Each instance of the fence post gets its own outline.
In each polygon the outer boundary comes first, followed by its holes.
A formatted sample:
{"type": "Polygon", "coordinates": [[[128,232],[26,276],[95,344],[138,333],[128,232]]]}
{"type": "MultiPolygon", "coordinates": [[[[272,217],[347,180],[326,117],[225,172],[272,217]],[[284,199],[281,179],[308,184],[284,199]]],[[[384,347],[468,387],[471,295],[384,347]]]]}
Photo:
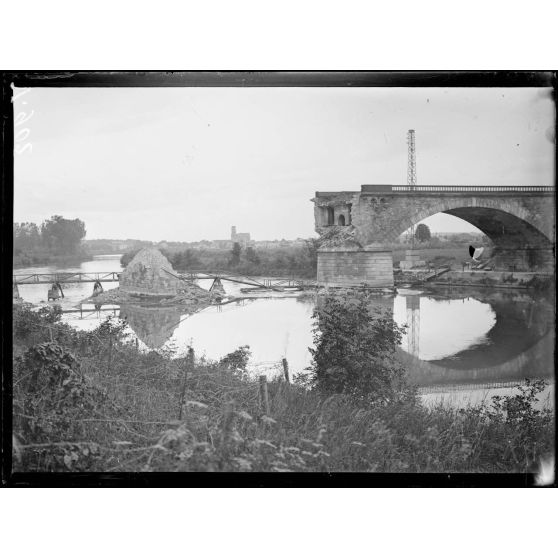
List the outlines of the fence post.
{"type": "Polygon", "coordinates": [[[290,381],[289,377],[289,373],[288,362],[286,358],[284,358],[283,357],[282,362],[284,373],[285,379],[288,384],[290,381]]]}
{"type": "Polygon", "coordinates": [[[234,400],[230,400],[224,404],[223,417],[222,434],[221,441],[222,445],[226,446],[233,426],[234,412],[234,400]]]}
{"type": "Polygon", "coordinates": [[[112,337],[112,332],[110,332],[109,335],[109,349],[107,363],[107,375],[110,374],[111,363],[112,353],[112,346],[113,342],[112,337]]]}
{"type": "Polygon", "coordinates": [[[259,376],[260,398],[260,404],[264,410],[266,415],[269,416],[270,412],[269,399],[267,382],[267,378],[264,374],[259,376]]]}
{"type": "Polygon", "coordinates": [[[186,389],[188,372],[191,367],[193,367],[194,359],[194,350],[190,347],[187,354],[186,361],[184,365],[183,381],[179,403],[179,411],[178,420],[182,420],[182,418],[186,389]]]}

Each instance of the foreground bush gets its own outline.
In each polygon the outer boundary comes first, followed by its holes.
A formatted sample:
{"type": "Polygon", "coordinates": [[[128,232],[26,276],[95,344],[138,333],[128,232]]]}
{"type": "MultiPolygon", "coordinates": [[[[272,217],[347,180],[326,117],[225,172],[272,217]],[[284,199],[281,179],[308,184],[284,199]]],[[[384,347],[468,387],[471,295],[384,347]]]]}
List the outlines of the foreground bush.
{"type": "Polygon", "coordinates": [[[313,359],[309,380],[310,385],[326,393],[343,393],[371,401],[394,401],[410,394],[405,389],[405,370],[395,358],[396,349],[400,343],[404,329],[397,325],[390,311],[376,307],[377,299],[365,291],[350,290],[345,292],[326,295],[319,299],[313,314],[314,322],[314,348],[310,349],[313,359]]]}
{"type": "Polygon", "coordinates": [[[533,410],[533,401],[543,384],[528,384],[517,396],[497,399],[492,404],[458,411],[442,407],[427,409],[412,398],[372,402],[344,393],[329,394],[280,381],[269,382],[269,414],[264,413],[258,385],[245,371],[250,349],[243,347],[218,362],[196,361],[192,350],[179,359],[155,352],[141,353],[124,335],[123,323],[109,319],[93,332],[78,332],[60,323],[53,315],[31,317],[14,309],[16,323],[27,323],[27,338],[15,337],[17,356],[14,363],[14,467],[16,471],[343,471],[410,472],[509,472],[530,471],[553,450],[553,414],[533,410]]]}

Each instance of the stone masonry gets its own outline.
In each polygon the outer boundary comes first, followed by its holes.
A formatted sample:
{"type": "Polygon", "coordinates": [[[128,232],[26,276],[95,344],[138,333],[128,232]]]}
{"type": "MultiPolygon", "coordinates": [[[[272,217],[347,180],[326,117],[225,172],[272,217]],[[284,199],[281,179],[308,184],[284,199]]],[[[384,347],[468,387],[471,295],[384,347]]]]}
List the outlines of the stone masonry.
{"type": "Polygon", "coordinates": [[[183,286],[182,281],[171,274],[177,275],[171,264],[163,254],[158,250],[154,248],[144,248],[138,252],[122,273],[120,277],[120,289],[125,292],[130,294],[148,296],[175,296],[183,286]]]}
{"type": "Polygon", "coordinates": [[[345,250],[341,249],[328,249],[320,250],[318,254],[318,272],[317,277],[318,283],[332,287],[349,287],[354,286],[383,287],[387,284],[393,284],[393,266],[391,252],[385,252],[370,250],[345,250]]]}
{"type": "Polygon", "coordinates": [[[322,244],[318,254],[318,280],[332,281],[332,260],[338,258],[337,270],[342,277],[354,276],[355,285],[370,282],[381,286],[393,286],[393,271],[386,272],[385,258],[392,259],[390,246],[409,227],[434,214],[442,212],[464,219],[484,232],[493,242],[496,250],[503,254],[517,254],[515,264],[521,268],[527,267],[536,261],[546,266],[554,264],[555,222],[555,188],[547,186],[425,186],[387,185],[363,185],[360,191],[317,192],[314,200],[315,228],[322,238],[322,244]],[[343,271],[348,262],[356,261],[357,256],[343,256],[342,247],[364,252],[359,258],[372,262],[376,259],[372,252],[378,252],[377,261],[381,263],[373,277],[367,275],[371,269],[352,265],[352,272],[343,271]],[[335,247],[337,256],[325,255],[335,247]]]}

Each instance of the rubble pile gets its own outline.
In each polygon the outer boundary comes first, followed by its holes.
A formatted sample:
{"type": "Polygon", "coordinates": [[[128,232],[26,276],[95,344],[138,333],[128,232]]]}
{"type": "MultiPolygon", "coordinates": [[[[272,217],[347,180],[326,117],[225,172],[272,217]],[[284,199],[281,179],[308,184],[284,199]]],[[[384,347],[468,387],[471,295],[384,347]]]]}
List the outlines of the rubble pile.
{"type": "Polygon", "coordinates": [[[140,304],[143,306],[201,306],[209,304],[212,299],[212,295],[197,285],[184,282],[182,287],[176,294],[171,296],[165,295],[160,296],[131,294],[121,288],[117,288],[106,291],[96,296],[92,296],[82,301],[82,303],[109,304],[140,304]]]}
{"type": "Polygon", "coordinates": [[[158,250],[154,248],[144,248],[138,252],[120,276],[120,290],[128,293],[137,295],[160,296],[175,295],[182,286],[182,282],[177,276],[176,272],[166,257],[158,250]]]}
{"type": "Polygon", "coordinates": [[[108,304],[136,304],[158,306],[179,306],[188,310],[201,308],[210,304],[213,298],[212,294],[191,282],[181,280],[166,257],[154,248],[145,248],[140,251],[128,265],[120,276],[120,286],[85,299],[83,303],[108,304]]]}
{"type": "Polygon", "coordinates": [[[357,250],[362,249],[362,245],[355,239],[356,230],[354,226],[351,225],[346,227],[331,227],[323,233],[320,239],[320,249],[337,248],[345,248],[357,250]]]}

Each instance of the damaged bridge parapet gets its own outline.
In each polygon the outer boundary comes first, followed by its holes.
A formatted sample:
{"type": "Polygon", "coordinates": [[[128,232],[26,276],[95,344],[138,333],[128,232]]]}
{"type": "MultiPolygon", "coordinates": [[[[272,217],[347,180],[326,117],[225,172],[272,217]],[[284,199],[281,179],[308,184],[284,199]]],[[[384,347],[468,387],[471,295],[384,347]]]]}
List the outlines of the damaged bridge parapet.
{"type": "Polygon", "coordinates": [[[490,238],[498,252],[515,258],[514,265],[517,270],[528,270],[538,266],[547,268],[554,265],[555,220],[554,215],[555,188],[551,186],[429,185],[414,186],[400,185],[363,185],[359,191],[316,192],[314,199],[315,230],[320,234],[321,242],[318,252],[318,282],[325,285],[348,284],[376,287],[393,287],[393,271],[391,246],[405,230],[429,216],[442,212],[461,218],[478,228],[490,238]]]}

